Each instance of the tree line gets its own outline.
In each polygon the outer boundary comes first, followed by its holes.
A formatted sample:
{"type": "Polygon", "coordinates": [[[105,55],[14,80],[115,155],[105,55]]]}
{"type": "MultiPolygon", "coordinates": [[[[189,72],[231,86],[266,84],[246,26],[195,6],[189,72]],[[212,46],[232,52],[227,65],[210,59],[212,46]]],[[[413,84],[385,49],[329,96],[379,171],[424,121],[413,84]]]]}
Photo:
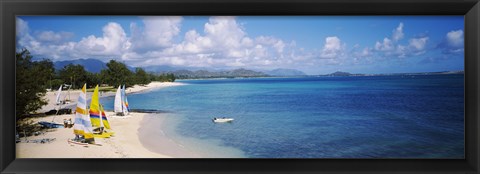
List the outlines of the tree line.
{"type": "Polygon", "coordinates": [[[77,89],[81,88],[84,83],[87,83],[87,87],[91,88],[98,84],[102,84],[115,87],[121,85],[126,85],[126,87],[130,87],[134,85],[144,85],[148,84],[153,81],[168,82],[174,82],[176,77],[172,74],[154,74],[146,71],[142,68],[136,68],[133,72],[123,63],[113,60],[111,60],[106,64],[107,68],[100,71],[100,73],[94,73],[86,71],[82,65],[78,65],[70,64],[59,70],[56,73],[52,74],[52,77],[50,81],[50,88],[54,89],[62,84],[71,84],[73,89],[77,89]]]}
{"type": "Polygon", "coordinates": [[[16,52],[16,110],[17,120],[24,118],[48,103],[42,98],[45,94],[47,89],[58,89],[59,85],[70,84],[72,89],[80,89],[86,82],[89,89],[98,84],[116,87],[120,85],[125,85],[128,87],[135,85],[146,85],[153,81],[170,82],[176,81],[174,74],[155,74],[146,72],[143,68],[136,68],[134,72],[130,71],[125,64],[111,59],[107,64],[107,68],[98,73],[87,72],[82,65],[69,64],[61,69],[56,70],[52,61],[48,59],[44,59],[40,61],[32,61],[32,57],[30,53],[26,48],[16,52]]]}

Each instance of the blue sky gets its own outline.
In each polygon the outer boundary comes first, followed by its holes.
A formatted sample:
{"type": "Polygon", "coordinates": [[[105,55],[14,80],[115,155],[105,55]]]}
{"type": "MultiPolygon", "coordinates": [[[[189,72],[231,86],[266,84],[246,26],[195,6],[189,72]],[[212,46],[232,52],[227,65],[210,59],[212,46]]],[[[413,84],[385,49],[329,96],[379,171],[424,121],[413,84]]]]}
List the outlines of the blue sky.
{"type": "Polygon", "coordinates": [[[355,73],[383,73],[464,70],[464,16],[250,16],[228,17],[193,16],[154,16],[150,17],[124,16],[18,16],[17,21],[17,49],[26,48],[37,58],[48,58],[53,61],[86,58],[95,58],[106,62],[112,58],[133,66],[166,65],[184,67],[203,67],[207,69],[229,69],[244,68],[258,70],[269,70],[279,68],[287,68],[300,70],[310,74],[324,74],[336,71],[345,71],[355,73]]]}

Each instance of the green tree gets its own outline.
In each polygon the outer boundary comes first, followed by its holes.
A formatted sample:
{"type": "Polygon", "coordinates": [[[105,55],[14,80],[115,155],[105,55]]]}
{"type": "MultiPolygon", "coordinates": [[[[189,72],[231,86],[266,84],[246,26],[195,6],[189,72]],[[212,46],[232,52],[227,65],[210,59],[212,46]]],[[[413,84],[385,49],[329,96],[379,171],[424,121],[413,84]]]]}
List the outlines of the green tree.
{"type": "Polygon", "coordinates": [[[135,83],[131,80],[132,78],[132,73],[127,67],[125,64],[118,62],[114,60],[110,60],[107,64],[107,68],[105,72],[104,73],[106,79],[105,79],[108,84],[115,87],[116,86],[122,85],[124,84],[128,86],[131,86],[135,83]]]}
{"type": "Polygon", "coordinates": [[[140,68],[136,68],[135,73],[135,84],[139,84],[142,85],[149,84],[151,81],[149,77],[149,76],[144,69],[140,68]]]}
{"type": "Polygon", "coordinates": [[[175,80],[176,79],[174,74],[172,73],[166,73],[158,75],[155,79],[155,81],[166,82],[174,82],[175,80]]]}
{"type": "Polygon", "coordinates": [[[51,90],[56,90],[61,86],[59,85],[63,85],[65,82],[62,80],[57,78],[55,79],[50,80],[49,84],[49,88],[51,88],[51,90]]]}
{"type": "Polygon", "coordinates": [[[103,84],[103,78],[102,80],[101,75],[100,73],[96,73],[86,72],[86,81],[87,85],[89,88],[94,87],[98,84],[99,85],[103,84]]]}
{"type": "Polygon", "coordinates": [[[167,75],[167,78],[169,82],[174,82],[175,81],[175,77],[173,73],[171,73],[167,75]]]}
{"type": "Polygon", "coordinates": [[[32,61],[32,57],[27,49],[23,49],[19,52],[16,52],[16,115],[16,119],[19,120],[40,109],[42,106],[48,104],[42,96],[45,96],[46,90],[49,86],[48,82],[53,75],[54,70],[53,63],[49,60],[35,61],[37,62],[32,61]]]}
{"type": "MultiPolygon", "coordinates": [[[[72,89],[78,89],[82,87],[84,83],[88,82],[87,81],[87,72],[82,65],[77,65],[69,64],[59,71],[59,75],[60,79],[67,83],[72,85],[72,89]]],[[[88,85],[94,85],[92,84],[87,84],[88,85]]]]}

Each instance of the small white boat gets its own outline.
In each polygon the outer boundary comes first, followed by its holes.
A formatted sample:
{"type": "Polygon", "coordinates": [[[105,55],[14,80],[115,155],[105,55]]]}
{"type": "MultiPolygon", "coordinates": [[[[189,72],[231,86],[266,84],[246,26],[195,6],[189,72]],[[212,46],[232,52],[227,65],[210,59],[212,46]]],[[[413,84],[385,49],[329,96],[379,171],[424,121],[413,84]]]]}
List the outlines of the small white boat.
{"type": "Polygon", "coordinates": [[[213,118],[212,121],[216,123],[220,123],[231,122],[235,119],[231,118],[221,117],[223,118],[213,118]]]}

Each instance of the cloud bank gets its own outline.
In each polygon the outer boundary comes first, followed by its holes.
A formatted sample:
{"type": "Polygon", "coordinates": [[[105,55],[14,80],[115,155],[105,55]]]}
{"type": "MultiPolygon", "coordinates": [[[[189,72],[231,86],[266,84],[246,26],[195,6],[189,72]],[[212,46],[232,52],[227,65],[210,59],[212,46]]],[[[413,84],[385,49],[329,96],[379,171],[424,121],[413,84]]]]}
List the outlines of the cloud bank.
{"type": "Polygon", "coordinates": [[[298,40],[284,40],[279,37],[270,35],[250,36],[244,26],[236,21],[236,17],[211,17],[203,26],[203,31],[191,30],[182,32],[182,23],[184,19],[178,16],[170,16],[166,17],[141,17],[141,23],[130,23],[130,33],[126,33],[123,27],[118,23],[110,22],[101,28],[102,36],[91,35],[86,36],[77,41],[72,40],[75,33],[67,31],[58,32],[48,31],[32,31],[27,22],[17,17],[17,49],[28,48],[34,55],[52,59],[54,61],[59,60],[85,58],[95,58],[105,61],[116,59],[134,66],[167,65],[193,67],[226,68],[238,68],[242,67],[263,69],[284,68],[308,68],[313,69],[333,65],[349,65],[368,64],[389,59],[411,59],[425,54],[430,51],[436,51],[441,50],[444,54],[463,53],[463,30],[456,30],[446,33],[444,40],[440,43],[431,43],[430,36],[411,37],[407,39],[404,31],[408,29],[408,25],[401,22],[397,27],[393,28],[390,36],[386,36],[369,45],[352,44],[350,48],[339,36],[333,35],[327,36],[322,40],[318,41],[313,50],[306,50],[298,46],[298,40]]]}

